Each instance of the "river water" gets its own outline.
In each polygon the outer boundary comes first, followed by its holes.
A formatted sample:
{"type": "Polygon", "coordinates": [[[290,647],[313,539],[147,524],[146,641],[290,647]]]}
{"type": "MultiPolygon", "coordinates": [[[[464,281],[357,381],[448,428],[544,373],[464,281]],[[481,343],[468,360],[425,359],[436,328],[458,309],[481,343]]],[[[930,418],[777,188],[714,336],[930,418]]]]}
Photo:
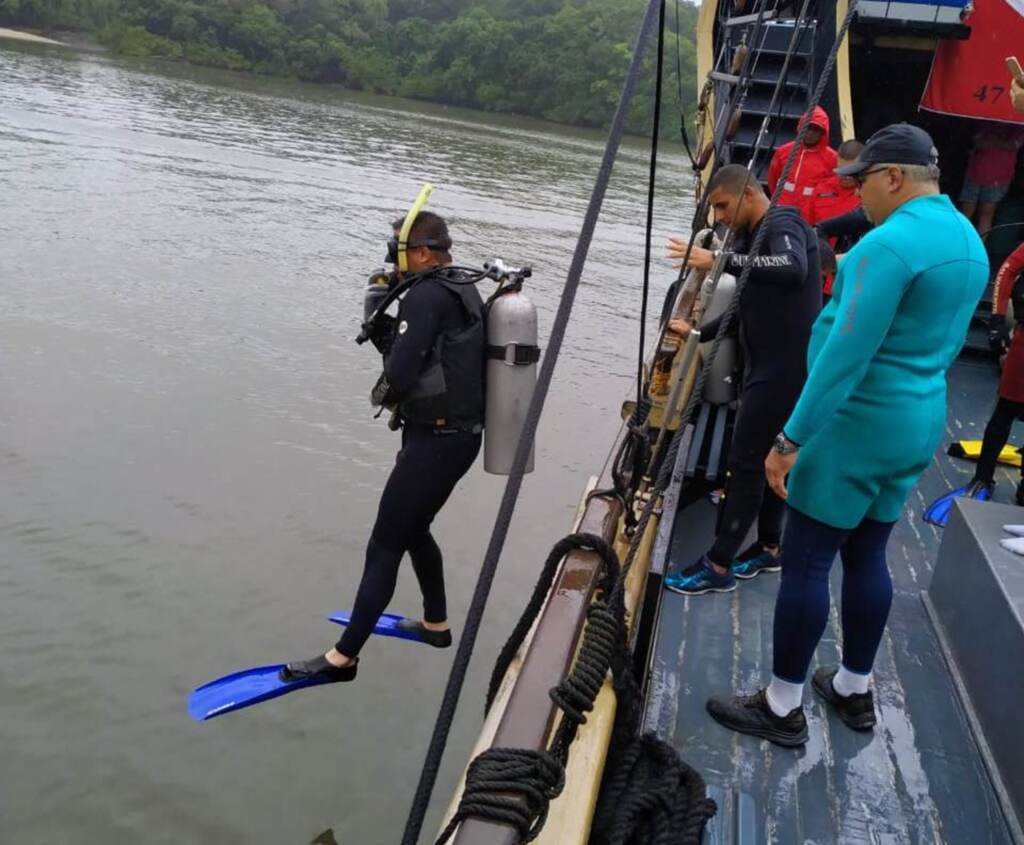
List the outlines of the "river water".
{"type": "MultiPolygon", "coordinates": [[[[382,260],[389,221],[405,209],[425,180],[437,185],[430,207],[450,218],[459,263],[480,262],[494,255],[530,264],[544,343],[598,165],[604,137],[530,122],[171,65],[131,63],[58,49],[5,43],[0,45],[0,746],[0,841],[15,843],[309,843],[392,843],[399,837],[454,651],[437,652],[399,641],[371,640],[355,684],[304,691],[202,724],[191,722],[184,707],[190,688],[234,669],[306,656],[330,644],[337,633],[322,616],[351,602],[375,505],[397,448],[397,437],[371,415],[366,396],[380,368],[372,349],[355,346],[364,278],[382,260]]],[[[485,679],[551,544],[566,531],[587,476],[599,473],[618,426],[618,406],[631,387],[638,327],[647,159],[643,143],[628,143],[618,161],[539,435],[536,470],[524,486],[426,828],[434,830],[480,726],[485,679]]],[[[453,626],[462,624],[504,481],[484,474],[478,462],[435,524],[446,562],[453,626]]],[[[662,158],[655,253],[688,216],[691,183],[677,150],[662,158]]],[[[413,615],[419,610],[415,581],[405,566],[392,609],[413,615]]],[[[659,256],[653,278],[655,311],[672,274],[659,256]]]]}

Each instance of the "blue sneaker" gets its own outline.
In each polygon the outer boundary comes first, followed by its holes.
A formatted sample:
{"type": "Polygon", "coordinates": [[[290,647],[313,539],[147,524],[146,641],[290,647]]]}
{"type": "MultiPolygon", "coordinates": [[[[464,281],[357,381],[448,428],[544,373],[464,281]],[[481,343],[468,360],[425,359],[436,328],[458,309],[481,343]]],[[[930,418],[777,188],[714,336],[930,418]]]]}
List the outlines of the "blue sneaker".
{"type": "Polygon", "coordinates": [[[711,592],[730,592],[736,588],[736,580],[731,572],[724,575],[720,575],[712,569],[706,558],[702,556],[698,562],[679,572],[666,576],[664,583],[666,588],[675,592],[685,595],[700,595],[711,592]]]}
{"type": "Polygon", "coordinates": [[[751,579],[763,572],[775,573],[781,571],[781,556],[765,550],[746,559],[740,558],[731,563],[731,572],[737,578],[746,580],[751,579]]]}

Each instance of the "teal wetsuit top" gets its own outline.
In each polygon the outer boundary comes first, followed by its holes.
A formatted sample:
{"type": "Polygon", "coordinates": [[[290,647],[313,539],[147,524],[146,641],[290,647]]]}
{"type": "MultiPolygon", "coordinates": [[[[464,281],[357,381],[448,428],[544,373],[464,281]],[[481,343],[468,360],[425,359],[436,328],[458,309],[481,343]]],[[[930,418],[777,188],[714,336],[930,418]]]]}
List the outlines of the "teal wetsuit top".
{"type": "Polygon", "coordinates": [[[931,459],[944,431],[946,412],[946,372],[963,345],[972,315],[988,281],[989,263],[982,241],[969,221],[957,211],[946,195],[927,195],[907,201],[865,237],[844,257],[833,288],[833,298],[815,322],[808,349],[808,379],[783,432],[802,447],[788,482],[790,507],[836,528],[853,529],[865,518],[883,522],[897,522],[909,493],[931,459]]]}

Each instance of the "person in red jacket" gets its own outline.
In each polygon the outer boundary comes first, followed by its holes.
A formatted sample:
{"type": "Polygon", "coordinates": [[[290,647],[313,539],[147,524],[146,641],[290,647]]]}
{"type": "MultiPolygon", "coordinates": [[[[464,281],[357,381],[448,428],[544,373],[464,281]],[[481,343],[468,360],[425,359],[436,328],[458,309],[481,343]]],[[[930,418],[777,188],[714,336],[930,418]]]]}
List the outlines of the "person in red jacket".
{"type": "MultiPolygon", "coordinates": [[[[1005,318],[1009,301],[1013,303],[1016,324],[1005,360],[999,386],[997,404],[985,428],[980,455],[970,487],[994,487],[994,475],[998,458],[1009,438],[1014,420],[1024,417],[1024,317],[1024,242],[1022,242],[1002,264],[996,277],[993,295],[993,324],[989,336],[996,336],[1005,331],[1005,318]]],[[[1016,504],[1024,506],[1024,468],[1022,468],[1022,479],[1016,493],[1016,504]]]]}
{"type": "MultiPolygon", "coordinates": [[[[813,227],[824,221],[847,213],[861,207],[861,201],[856,180],[852,177],[832,174],[818,182],[813,192],[810,203],[810,217],[808,221],[813,227]]],[[[838,147],[838,166],[842,166],[850,164],[855,161],[865,145],[857,140],[846,140],[838,147]]],[[[830,239],[830,244],[835,247],[834,239],[830,239]]]]}
{"type": "MultiPolygon", "coordinates": [[[[810,201],[807,220],[814,227],[823,222],[843,215],[862,207],[856,180],[852,177],[839,175],[834,173],[820,181],[814,189],[810,201]]],[[[865,145],[857,140],[847,140],[841,144],[838,150],[838,163],[840,167],[853,163],[865,145]]],[[[834,253],[846,253],[856,239],[834,236],[826,240],[834,253]]],[[[823,293],[830,297],[835,270],[828,271],[823,261],[823,271],[825,275],[823,293]]]]}
{"type": "MultiPolygon", "coordinates": [[[[810,206],[813,193],[819,182],[832,176],[838,161],[836,152],[828,146],[829,122],[827,114],[821,107],[815,107],[809,119],[809,125],[779,200],[779,204],[797,206],[805,220],[809,222],[810,206]]],[[[769,167],[768,179],[769,193],[774,194],[785,164],[795,141],[780,146],[774,154],[769,167]]],[[[800,122],[800,128],[807,119],[805,115],[800,122]]]]}

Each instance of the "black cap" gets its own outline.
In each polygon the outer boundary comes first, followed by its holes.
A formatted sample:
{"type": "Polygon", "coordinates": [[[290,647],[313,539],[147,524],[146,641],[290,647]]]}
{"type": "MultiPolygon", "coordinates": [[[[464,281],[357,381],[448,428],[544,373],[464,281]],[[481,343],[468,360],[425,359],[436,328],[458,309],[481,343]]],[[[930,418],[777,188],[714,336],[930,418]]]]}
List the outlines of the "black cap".
{"type": "Polygon", "coordinates": [[[930,135],[921,128],[905,123],[899,123],[890,125],[876,132],[868,141],[856,160],[850,164],[837,167],[834,172],[842,176],[853,176],[874,165],[881,164],[898,164],[929,165],[938,163],[938,152],[930,135]]]}

